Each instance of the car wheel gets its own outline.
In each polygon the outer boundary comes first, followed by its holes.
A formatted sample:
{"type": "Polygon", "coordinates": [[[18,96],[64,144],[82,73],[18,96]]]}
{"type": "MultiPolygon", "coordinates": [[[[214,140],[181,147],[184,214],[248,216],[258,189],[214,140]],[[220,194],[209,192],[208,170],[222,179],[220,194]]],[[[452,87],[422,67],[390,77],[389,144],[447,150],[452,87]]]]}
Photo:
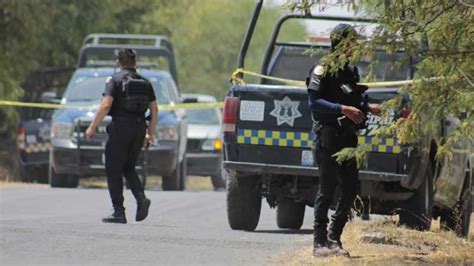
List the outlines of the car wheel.
{"type": "Polygon", "coordinates": [[[440,222],[441,222],[441,228],[445,230],[453,230],[458,236],[463,237],[467,237],[469,233],[471,212],[472,212],[472,181],[470,176],[468,172],[465,178],[460,198],[457,204],[451,209],[442,210],[440,222]]]}
{"type": "Polygon", "coordinates": [[[261,181],[259,176],[246,176],[238,177],[235,171],[232,171],[229,175],[228,183],[227,202],[227,214],[230,227],[234,230],[239,230],[254,231],[258,224],[261,210],[261,203],[262,199],[261,194],[261,181]]]}
{"type": "Polygon", "coordinates": [[[79,178],[77,175],[73,175],[59,174],[55,173],[54,168],[50,167],[49,172],[49,183],[51,187],[72,188],[74,188],[78,186],[79,182],[79,178]]]}
{"type": "Polygon", "coordinates": [[[175,167],[175,168],[170,176],[163,176],[162,179],[162,189],[166,191],[176,191],[180,190],[181,181],[180,180],[182,176],[181,175],[181,169],[179,161],[179,159],[177,159],[177,163],[175,167]]]}
{"type": "Polygon", "coordinates": [[[185,156],[184,157],[182,161],[179,165],[180,169],[179,187],[179,190],[184,191],[186,187],[187,171],[187,160],[185,156]]]}
{"type": "Polygon", "coordinates": [[[221,189],[225,189],[226,187],[226,181],[227,171],[224,169],[220,169],[218,173],[214,175],[211,176],[211,181],[214,189],[216,190],[221,189]]]}
{"type": "Polygon", "coordinates": [[[419,187],[411,198],[405,202],[404,208],[400,210],[399,215],[399,223],[410,228],[420,230],[422,231],[430,229],[433,215],[433,177],[431,164],[428,164],[426,170],[423,183],[419,187]]]}
{"type": "Polygon", "coordinates": [[[296,203],[292,201],[288,200],[283,200],[285,201],[278,202],[276,213],[277,217],[277,224],[279,228],[286,229],[290,229],[299,230],[303,223],[305,211],[305,205],[300,203],[296,203]]]}

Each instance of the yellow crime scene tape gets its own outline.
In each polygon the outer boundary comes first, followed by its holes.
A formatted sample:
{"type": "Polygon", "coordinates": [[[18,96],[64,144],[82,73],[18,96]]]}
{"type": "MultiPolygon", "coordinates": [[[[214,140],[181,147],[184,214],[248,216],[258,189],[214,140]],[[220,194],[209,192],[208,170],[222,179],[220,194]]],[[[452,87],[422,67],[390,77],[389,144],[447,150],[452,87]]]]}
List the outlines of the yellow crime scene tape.
{"type": "MultiPolygon", "coordinates": [[[[23,107],[28,107],[50,109],[69,109],[88,110],[92,110],[97,109],[99,105],[87,105],[82,106],[62,104],[38,103],[1,100],[0,101],[0,106],[23,107]]],[[[213,102],[211,103],[191,103],[177,104],[163,105],[159,105],[159,110],[167,110],[188,109],[202,109],[209,108],[222,107],[224,102],[213,102]]]]}
{"type": "MultiPolygon", "coordinates": [[[[90,110],[97,109],[98,105],[81,106],[62,104],[40,103],[24,102],[0,100],[0,106],[25,107],[52,109],[69,109],[90,110]]],[[[244,79],[240,78],[238,74],[242,74],[277,81],[289,85],[304,87],[306,86],[305,82],[301,81],[282,78],[260,74],[256,72],[245,70],[240,68],[232,73],[231,80],[234,84],[245,84],[244,79]]],[[[201,109],[208,108],[223,107],[224,103],[222,102],[214,102],[212,103],[185,103],[181,104],[159,105],[159,110],[195,109],[201,109]]],[[[365,85],[371,88],[390,87],[404,86],[413,84],[413,80],[403,80],[401,81],[375,82],[369,83],[358,83],[361,85],[365,85]]],[[[437,79],[435,78],[430,78],[428,80],[437,79]]]]}
{"type": "MultiPolygon", "coordinates": [[[[234,71],[232,75],[231,80],[235,83],[245,84],[245,81],[239,77],[239,74],[245,74],[251,76],[263,78],[280,82],[290,85],[305,87],[306,85],[305,81],[300,81],[282,78],[260,74],[255,72],[246,70],[240,68],[234,71]]],[[[364,85],[372,88],[389,87],[393,87],[404,86],[413,84],[413,80],[403,80],[401,81],[395,81],[379,82],[361,83],[357,83],[360,85],[364,85]]]]}

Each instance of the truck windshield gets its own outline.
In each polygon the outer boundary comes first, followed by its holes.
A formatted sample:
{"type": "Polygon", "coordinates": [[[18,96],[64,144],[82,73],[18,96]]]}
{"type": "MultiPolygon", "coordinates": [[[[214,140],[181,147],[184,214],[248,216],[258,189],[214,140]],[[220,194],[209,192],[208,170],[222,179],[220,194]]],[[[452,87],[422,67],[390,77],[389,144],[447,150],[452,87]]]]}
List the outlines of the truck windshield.
{"type": "MultiPolygon", "coordinates": [[[[65,97],[68,102],[81,101],[96,101],[101,99],[105,86],[106,80],[108,76],[82,76],[78,75],[78,76],[73,77],[66,90],[65,97]]],[[[170,80],[169,82],[166,77],[150,77],[149,80],[153,86],[156,97],[159,104],[169,104],[172,99],[172,88],[170,80]]]]}
{"type": "Polygon", "coordinates": [[[191,124],[197,124],[214,125],[218,125],[220,124],[220,120],[216,109],[212,108],[213,109],[191,109],[187,111],[188,117],[188,122],[191,124]]]}

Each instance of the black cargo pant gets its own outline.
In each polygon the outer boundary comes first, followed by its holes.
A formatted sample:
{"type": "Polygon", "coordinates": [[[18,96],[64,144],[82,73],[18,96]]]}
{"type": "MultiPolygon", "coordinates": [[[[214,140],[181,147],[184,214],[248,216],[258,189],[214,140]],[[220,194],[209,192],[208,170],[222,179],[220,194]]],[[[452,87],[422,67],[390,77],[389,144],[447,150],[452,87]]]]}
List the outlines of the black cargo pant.
{"type": "Polygon", "coordinates": [[[105,149],[105,165],[108,187],[113,206],[115,210],[124,210],[123,204],[124,200],[123,193],[123,175],[125,177],[135,198],[138,199],[143,196],[144,192],[143,186],[135,170],[135,165],[142,148],[146,131],[146,124],[144,118],[121,118],[114,118],[107,128],[108,138],[105,149]]]}
{"type": "Polygon", "coordinates": [[[327,240],[328,234],[327,227],[328,221],[328,209],[334,198],[334,193],[339,184],[341,193],[338,199],[335,212],[332,216],[329,231],[329,238],[339,241],[344,227],[348,219],[348,216],[356,196],[358,185],[358,171],[355,159],[348,160],[341,165],[337,163],[333,154],[344,148],[357,146],[357,135],[352,131],[346,131],[336,126],[324,126],[317,132],[314,150],[314,155],[319,167],[320,174],[319,181],[319,188],[314,207],[314,236],[315,242],[323,243],[327,240]]]}

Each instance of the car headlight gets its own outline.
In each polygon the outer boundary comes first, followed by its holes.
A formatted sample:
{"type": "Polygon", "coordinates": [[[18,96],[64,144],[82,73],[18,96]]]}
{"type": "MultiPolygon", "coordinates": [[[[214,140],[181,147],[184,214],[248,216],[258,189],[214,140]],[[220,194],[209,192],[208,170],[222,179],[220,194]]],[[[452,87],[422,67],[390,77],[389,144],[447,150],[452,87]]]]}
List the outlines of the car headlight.
{"type": "Polygon", "coordinates": [[[69,139],[71,138],[74,126],[72,123],[59,122],[57,123],[53,123],[51,133],[51,138],[62,139],[69,139]]]}
{"type": "Polygon", "coordinates": [[[157,136],[158,140],[176,140],[178,139],[177,128],[174,126],[159,125],[158,127],[157,125],[157,136]]]}
{"type": "Polygon", "coordinates": [[[222,149],[222,140],[218,138],[216,139],[208,139],[204,141],[201,148],[205,151],[212,151],[217,150],[217,151],[222,149]]]}

